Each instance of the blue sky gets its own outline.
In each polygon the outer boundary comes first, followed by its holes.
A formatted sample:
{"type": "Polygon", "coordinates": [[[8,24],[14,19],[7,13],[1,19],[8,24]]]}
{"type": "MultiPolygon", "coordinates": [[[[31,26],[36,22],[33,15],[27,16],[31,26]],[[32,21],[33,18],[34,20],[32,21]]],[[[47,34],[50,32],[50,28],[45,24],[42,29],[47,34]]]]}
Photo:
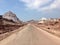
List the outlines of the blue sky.
{"type": "Polygon", "coordinates": [[[60,5],[59,7],[60,3],[60,0],[0,0],[0,13],[2,16],[5,12],[10,11],[14,12],[20,20],[26,21],[29,20],[33,19],[37,20],[43,17],[50,18],[60,18],[60,5]]]}

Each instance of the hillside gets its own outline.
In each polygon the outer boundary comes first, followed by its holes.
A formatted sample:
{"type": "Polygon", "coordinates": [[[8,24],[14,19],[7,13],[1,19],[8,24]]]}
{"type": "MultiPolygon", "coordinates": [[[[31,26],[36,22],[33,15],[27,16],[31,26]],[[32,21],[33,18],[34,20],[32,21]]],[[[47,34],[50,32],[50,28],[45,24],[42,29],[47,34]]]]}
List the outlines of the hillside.
{"type": "Polygon", "coordinates": [[[40,22],[36,25],[40,28],[43,29],[48,32],[60,37],[60,19],[58,18],[56,19],[52,18],[51,20],[51,18],[47,20],[38,21],[40,22]]]}

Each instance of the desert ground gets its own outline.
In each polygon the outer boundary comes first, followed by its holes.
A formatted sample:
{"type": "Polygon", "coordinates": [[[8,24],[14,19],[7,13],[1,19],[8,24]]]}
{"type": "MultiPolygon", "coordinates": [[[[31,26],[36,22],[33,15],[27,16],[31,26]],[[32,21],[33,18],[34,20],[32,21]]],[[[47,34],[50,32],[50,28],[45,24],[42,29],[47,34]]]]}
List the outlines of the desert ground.
{"type": "Polygon", "coordinates": [[[58,37],[44,30],[33,24],[28,24],[21,29],[20,28],[16,30],[19,30],[17,31],[16,31],[6,38],[0,41],[0,45],[60,45],[60,37],[58,37]]]}

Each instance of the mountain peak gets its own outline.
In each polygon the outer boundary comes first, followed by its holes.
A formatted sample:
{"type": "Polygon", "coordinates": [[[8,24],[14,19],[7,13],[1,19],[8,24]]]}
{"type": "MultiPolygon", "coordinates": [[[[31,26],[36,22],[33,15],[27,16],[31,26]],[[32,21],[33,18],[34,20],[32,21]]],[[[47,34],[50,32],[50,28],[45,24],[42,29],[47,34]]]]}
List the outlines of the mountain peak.
{"type": "Polygon", "coordinates": [[[8,11],[6,12],[9,12],[14,13],[10,10],[8,11]]]}
{"type": "Polygon", "coordinates": [[[13,17],[17,15],[15,14],[11,11],[6,12],[4,15],[9,16],[13,16],[13,17]]]}
{"type": "Polygon", "coordinates": [[[9,12],[5,12],[8,13],[15,14],[11,11],[7,11],[9,12]]]}

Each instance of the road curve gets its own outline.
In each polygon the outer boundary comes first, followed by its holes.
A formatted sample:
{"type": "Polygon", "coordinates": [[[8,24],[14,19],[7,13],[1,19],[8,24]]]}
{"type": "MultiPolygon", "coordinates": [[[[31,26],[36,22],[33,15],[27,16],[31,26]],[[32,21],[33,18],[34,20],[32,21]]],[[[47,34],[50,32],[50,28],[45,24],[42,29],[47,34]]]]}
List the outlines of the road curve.
{"type": "Polygon", "coordinates": [[[42,30],[37,29],[37,27],[35,27],[30,24],[31,25],[29,25],[20,31],[16,33],[12,34],[12,35],[5,39],[0,42],[0,45],[60,45],[59,41],[60,43],[60,39],[58,40],[57,38],[55,41],[55,38],[51,36],[48,35],[51,35],[46,32],[40,31],[42,30]]]}

